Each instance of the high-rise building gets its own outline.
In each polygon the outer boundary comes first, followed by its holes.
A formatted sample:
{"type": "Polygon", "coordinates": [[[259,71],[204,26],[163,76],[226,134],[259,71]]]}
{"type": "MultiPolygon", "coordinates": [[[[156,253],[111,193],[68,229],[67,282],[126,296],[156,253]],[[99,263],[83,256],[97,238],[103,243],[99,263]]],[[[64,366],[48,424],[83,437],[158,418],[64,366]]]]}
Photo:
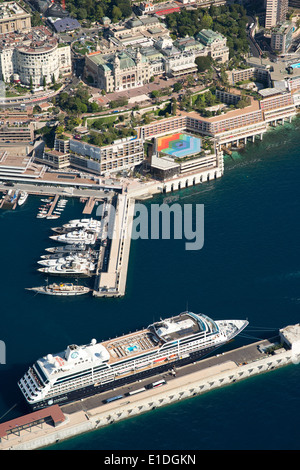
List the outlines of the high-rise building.
{"type": "Polygon", "coordinates": [[[300,0],[289,0],[288,5],[289,3],[289,7],[299,8],[300,10],[300,0]]]}
{"type": "Polygon", "coordinates": [[[288,0],[266,0],[266,12],[265,27],[267,28],[271,28],[275,26],[280,23],[284,23],[286,21],[286,17],[288,9],[288,0]]]}

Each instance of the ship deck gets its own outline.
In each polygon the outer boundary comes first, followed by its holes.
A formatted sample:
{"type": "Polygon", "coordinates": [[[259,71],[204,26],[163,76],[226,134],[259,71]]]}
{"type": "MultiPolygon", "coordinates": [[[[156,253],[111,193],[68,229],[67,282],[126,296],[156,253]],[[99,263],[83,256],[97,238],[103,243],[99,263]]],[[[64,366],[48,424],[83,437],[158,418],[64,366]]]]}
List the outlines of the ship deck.
{"type": "Polygon", "coordinates": [[[160,344],[159,340],[155,341],[153,335],[148,329],[144,329],[127,335],[103,342],[103,346],[107,349],[110,354],[110,358],[109,362],[114,362],[124,358],[130,358],[138,355],[142,352],[151,350],[158,349],[160,344]]]}

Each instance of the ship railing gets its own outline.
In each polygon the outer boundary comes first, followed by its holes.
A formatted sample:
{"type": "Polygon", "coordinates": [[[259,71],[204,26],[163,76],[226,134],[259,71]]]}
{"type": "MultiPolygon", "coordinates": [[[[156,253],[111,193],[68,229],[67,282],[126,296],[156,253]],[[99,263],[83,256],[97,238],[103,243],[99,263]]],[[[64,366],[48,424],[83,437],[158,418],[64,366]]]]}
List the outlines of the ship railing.
{"type": "Polygon", "coordinates": [[[32,376],[35,380],[41,389],[42,387],[43,389],[43,384],[41,382],[39,378],[32,367],[28,369],[30,370],[29,371],[32,376]]]}

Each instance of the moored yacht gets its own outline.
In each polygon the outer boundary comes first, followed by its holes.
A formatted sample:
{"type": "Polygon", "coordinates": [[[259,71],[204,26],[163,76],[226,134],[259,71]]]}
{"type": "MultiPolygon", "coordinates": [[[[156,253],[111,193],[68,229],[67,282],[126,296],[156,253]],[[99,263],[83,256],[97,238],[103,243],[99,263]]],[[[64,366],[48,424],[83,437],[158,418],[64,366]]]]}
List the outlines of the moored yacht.
{"type": "Polygon", "coordinates": [[[74,296],[86,294],[91,290],[87,287],[79,285],[75,285],[71,283],[62,283],[58,284],[56,283],[52,283],[54,284],[38,287],[30,288],[26,288],[26,290],[30,290],[40,294],[60,296],[74,296]]]}
{"type": "Polygon", "coordinates": [[[84,252],[87,248],[88,247],[84,244],[69,244],[71,245],[66,245],[53,247],[47,248],[44,250],[50,253],[57,253],[76,252],[84,252]]]}
{"type": "Polygon", "coordinates": [[[95,244],[96,240],[96,234],[83,230],[78,230],[80,231],[74,231],[59,235],[51,236],[49,237],[52,239],[59,242],[64,243],[71,244],[69,243],[75,244],[79,243],[81,244],[83,243],[88,245],[91,244],[95,244]]]}
{"type": "Polygon", "coordinates": [[[26,191],[22,190],[21,190],[19,194],[18,203],[19,206],[23,205],[26,201],[28,197],[28,193],[26,191]]]}
{"type": "Polygon", "coordinates": [[[65,264],[56,264],[53,266],[49,266],[41,268],[38,268],[38,271],[42,273],[51,275],[55,276],[78,277],[91,277],[95,269],[95,265],[92,263],[80,263],[77,261],[73,261],[65,264]]]}

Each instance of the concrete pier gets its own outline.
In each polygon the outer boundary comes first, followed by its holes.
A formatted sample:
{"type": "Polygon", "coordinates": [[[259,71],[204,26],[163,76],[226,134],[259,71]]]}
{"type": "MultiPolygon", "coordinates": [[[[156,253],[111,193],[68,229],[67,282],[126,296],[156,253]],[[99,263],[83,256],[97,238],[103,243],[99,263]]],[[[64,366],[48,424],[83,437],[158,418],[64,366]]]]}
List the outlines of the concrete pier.
{"type": "Polygon", "coordinates": [[[96,200],[94,197],[90,197],[87,201],[84,208],[82,213],[85,214],[91,214],[93,210],[96,200]]]}
{"type": "MultiPolygon", "coordinates": [[[[21,431],[16,434],[12,433],[1,439],[0,450],[31,450],[47,446],[83,433],[88,432],[136,415],[217,389],[266,372],[291,364],[300,364],[300,324],[286,327],[280,331],[280,344],[278,349],[272,352],[268,352],[268,348],[273,346],[266,339],[198,362],[178,369],[176,377],[164,375],[167,383],[160,388],[147,390],[139,394],[129,396],[125,393],[124,399],[103,405],[103,394],[72,404],[61,407],[66,420],[54,428],[52,424],[44,423],[42,428],[36,427],[29,432],[25,430],[21,431]],[[92,400],[90,407],[88,400],[92,400]]],[[[124,393],[125,388],[116,390],[114,394],[124,393]]],[[[144,386],[138,382],[137,387],[144,386]]]]}
{"type": "Polygon", "coordinates": [[[54,199],[47,214],[47,217],[52,215],[53,212],[55,207],[56,207],[57,201],[58,203],[59,196],[60,195],[56,194],[54,199]]]}
{"type": "MultiPolygon", "coordinates": [[[[131,239],[131,232],[133,216],[134,200],[126,195],[118,195],[114,214],[109,214],[110,233],[105,232],[109,238],[107,238],[109,255],[109,259],[106,264],[106,270],[103,269],[103,258],[102,251],[107,249],[100,248],[98,264],[93,295],[97,297],[116,297],[123,296],[125,293],[130,247],[131,239]]],[[[112,211],[112,206],[110,206],[112,211]]],[[[105,262],[105,253],[104,260],[105,262]]]]}

